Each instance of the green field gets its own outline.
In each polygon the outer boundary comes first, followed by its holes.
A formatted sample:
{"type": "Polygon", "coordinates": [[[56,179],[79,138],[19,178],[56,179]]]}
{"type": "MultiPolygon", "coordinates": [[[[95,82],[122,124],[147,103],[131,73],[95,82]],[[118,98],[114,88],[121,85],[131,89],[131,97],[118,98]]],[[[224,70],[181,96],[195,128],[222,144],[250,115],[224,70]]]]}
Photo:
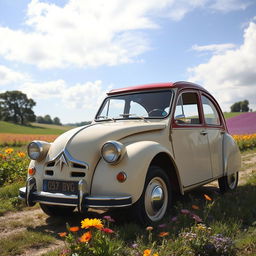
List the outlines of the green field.
{"type": "Polygon", "coordinates": [[[75,127],[67,126],[61,126],[44,124],[32,123],[31,125],[27,126],[14,124],[9,122],[0,121],[0,133],[5,133],[24,134],[48,134],[55,135],[62,134],[63,132],[75,127]]]}
{"type": "Polygon", "coordinates": [[[227,119],[240,115],[244,113],[240,112],[223,112],[225,119],[227,119]]]}

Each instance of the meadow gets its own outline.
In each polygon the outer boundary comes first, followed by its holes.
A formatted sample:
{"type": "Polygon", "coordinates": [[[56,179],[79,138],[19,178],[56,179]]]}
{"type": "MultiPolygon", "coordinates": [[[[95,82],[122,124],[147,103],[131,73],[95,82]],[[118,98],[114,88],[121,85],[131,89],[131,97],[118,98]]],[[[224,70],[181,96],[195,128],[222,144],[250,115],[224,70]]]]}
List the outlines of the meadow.
{"type": "Polygon", "coordinates": [[[91,256],[95,255],[102,256],[179,256],[183,255],[230,256],[256,255],[256,212],[255,208],[256,188],[256,171],[255,167],[256,153],[256,134],[246,135],[233,135],[242,153],[243,167],[240,176],[240,183],[236,191],[221,195],[215,183],[174,198],[172,209],[163,222],[156,226],[142,227],[129,219],[129,210],[122,212],[118,211],[100,212],[89,211],[87,215],[83,216],[75,212],[73,216],[66,218],[54,218],[46,216],[37,206],[28,209],[17,197],[19,187],[24,186],[26,177],[29,160],[27,156],[25,143],[37,138],[51,141],[66,129],[59,129],[45,126],[37,128],[28,127],[28,129],[41,129],[45,132],[41,134],[21,134],[16,131],[22,127],[13,127],[8,130],[10,138],[5,133],[0,148],[0,256],[19,255],[70,256],[91,256]],[[58,134],[51,134],[52,130],[58,130],[58,134]]]}

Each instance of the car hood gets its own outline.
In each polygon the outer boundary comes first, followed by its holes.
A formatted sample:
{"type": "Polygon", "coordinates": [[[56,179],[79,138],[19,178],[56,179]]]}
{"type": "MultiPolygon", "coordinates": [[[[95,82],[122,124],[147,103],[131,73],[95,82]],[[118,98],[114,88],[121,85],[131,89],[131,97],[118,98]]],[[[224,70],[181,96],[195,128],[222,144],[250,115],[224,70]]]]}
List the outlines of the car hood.
{"type": "Polygon", "coordinates": [[[136,121],[123,121],[94,123],[90,125],[73,129],[59,136],[52,144],[48,153],[47,160],[48,162],[56,158],[59,154],[65,150],[69,152],[73,158],[82,161],[84,161],[90,165],[97,162],[100,156],[101,147],[106,141],[113,140],[120,140],[124,138],[138,133],[164,129],[167,125],[165,123],[155,122],[147,122],[140,120],[136,121]]]}

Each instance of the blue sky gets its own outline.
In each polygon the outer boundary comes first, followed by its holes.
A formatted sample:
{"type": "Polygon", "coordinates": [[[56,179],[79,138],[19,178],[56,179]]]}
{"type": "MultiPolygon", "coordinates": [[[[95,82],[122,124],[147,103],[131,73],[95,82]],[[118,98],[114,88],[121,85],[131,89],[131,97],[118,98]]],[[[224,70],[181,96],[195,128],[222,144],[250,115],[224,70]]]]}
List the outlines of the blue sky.
{"type": "Polygon", "coordinates": [[[60,0],[50,1],[36,0],[10,1],[0,0],[0,93],[9,90],[21,90],[38,103],[34,109],[36,116],[49,114],[53,117],[58,116],[63,123],[91,120],[104,96],[109,89],[149,83],[187,80],[201,84],[216,97],[224,111],[229,111],[233,102],[248,99],[252,109],[256,110],[256,0],[156,0],[107,0],[60,0]]]}

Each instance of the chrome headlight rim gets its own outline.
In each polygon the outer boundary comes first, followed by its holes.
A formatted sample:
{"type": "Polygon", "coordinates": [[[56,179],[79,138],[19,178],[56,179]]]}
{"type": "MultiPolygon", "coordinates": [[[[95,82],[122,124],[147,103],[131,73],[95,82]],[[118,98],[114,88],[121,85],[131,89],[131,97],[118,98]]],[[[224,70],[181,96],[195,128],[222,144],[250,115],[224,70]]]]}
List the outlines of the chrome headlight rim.
{"type": "Polygon", "coordinates": [[[29,158],[33,160],[40,161],[44,158],[48,151],[50,146],[50,143],[43,141],[33,140],[35,141],[30,142],[27,147],[27,151],[29,158]],[[35,145],[38,149],[38,155],[36,156],[33,155],[31,151],[32,144],[33,145],[35,145]]]}
{"type": "Polygon", "coordinates": [[[117,164],[122,158],[125,152],[125,146],[121,143],[117,141],[108,141],[104,143],[101,149],[101,155],[102,157],[107,163],[112,164],[117,164]],[[108,146],[113,146],[115,149],[115,155],[113,159],[111,160],[106,156],[106,152],[105,151],[108,146]]]}

